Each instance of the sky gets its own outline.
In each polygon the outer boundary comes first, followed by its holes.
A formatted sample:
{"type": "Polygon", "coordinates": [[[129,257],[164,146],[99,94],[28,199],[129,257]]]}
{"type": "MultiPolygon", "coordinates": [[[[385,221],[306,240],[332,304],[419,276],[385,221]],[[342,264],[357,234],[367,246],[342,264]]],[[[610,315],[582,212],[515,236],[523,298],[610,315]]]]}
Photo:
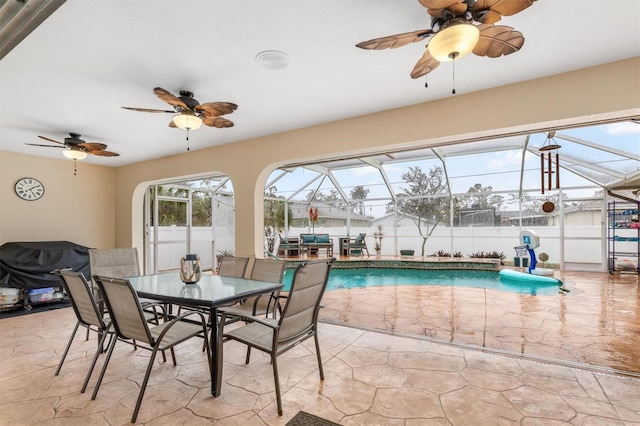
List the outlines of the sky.
{"type": "MultiPolygon", "coordinates": [[[[574,167],[578,172],[604,183],[640,171],[640,125],[634,121],[570,129],[558,131],[553,139],[549,139],[547,133],[532,134],[527,145],[536,152],[526,152],[524,166],[524,187],[530,195],[544,197],[559,192],[554,189],[541,194],[540,159],[537,148],[551,143],[561,145],[559,152],[561,166],[574,167]],[[614,152],[607,152],[564,139],[560,135],[581,140],[611,148],[614,152]],[[611,175],[588,169],[585,165],[595,165],[598,169],[610,171],[611,175]],[[614,151],[621,151],[636,157],[632,159],[618,155],[614,151]]],[[[446,168],[453,193],[465,193],[477,183],[497,191],[515,192],[519,188],[522,159],[522,148],[504,150],[505,146],[523,146],[526,137],[511,137],[503,140],[469,143],[441,149],[445,156],[446,168]],[[485,151],[489,152],[472,153],[478,150],[485,151]]],[[[368,200],[385,199],[369,202],[369,214],[379,215],[384,214],[384,207],[388,201],[389,193],[379,171],[370,165],[342,170],[335,170],[334,175],[347,194],[358,184],[369,188],[368,200]]],[[[305,200],[309,191],[319,189],[326,195],[335,188],[329,179],[318,178],[318,173],[305,169],[299,168],[274,183],[279,194],[288,198],[297,190],[310,182],[309,186],[292,199],[305,200]]],[[[395,191],[400,193],[405,186],[401,175],[412,166],[418,166],[426,172],[433,167],[442,166],[442,162],[436,157],[386,163],[383,167],[395,191]]],[[[561,187],[564,193],[579,198],[592,196],[600,189],[594,183],[561,167],[561,187]]],[[[276,170],[267,182],[279,174],[276,170]]]]}

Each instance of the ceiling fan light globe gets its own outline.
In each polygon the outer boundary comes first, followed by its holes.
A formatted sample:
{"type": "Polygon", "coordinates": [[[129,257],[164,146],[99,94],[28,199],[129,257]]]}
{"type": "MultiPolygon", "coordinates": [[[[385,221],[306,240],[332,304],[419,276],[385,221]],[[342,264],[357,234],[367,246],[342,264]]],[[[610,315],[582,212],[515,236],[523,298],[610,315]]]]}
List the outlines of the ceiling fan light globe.
{"type": "Polygon", "coordinates": [[[479,39],[479,30],[475,25],[467,23],[452,24],[437,32],[432,38],[428,45],[428,49],[431,55],[437,60],[441,62],[446,62],[461,58],[469,53],[473,50],[479,39]]]}
{"type": "Polygon", "coordinates": [[[63,155],[67,158],[75,160],[82,160],[86,158],[87,157],[87,153],[83,151],[81,151],[77,149],[66,149],[62,151],[63,155]]]}
{"type": "Polygon", "coordinates": [[[173,123],[179,128],[185,130],[196,130],[200,128],[202,124],[203,120],[197,116],[192,113],[187,112],[183,112],[173,116],[173,123]]]}

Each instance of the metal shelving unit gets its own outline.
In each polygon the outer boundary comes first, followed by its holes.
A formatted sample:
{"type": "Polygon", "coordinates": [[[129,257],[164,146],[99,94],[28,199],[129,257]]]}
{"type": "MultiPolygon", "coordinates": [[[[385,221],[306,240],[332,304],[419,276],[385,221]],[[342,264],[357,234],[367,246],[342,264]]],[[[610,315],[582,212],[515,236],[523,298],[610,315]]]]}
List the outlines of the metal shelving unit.
{"type": "Polygon", "coordinates": [[[608,258],[608,267],[609,273],[629,273],[640,274],[640,203],[624,202],[613,201],[608,203],[608,222],[607,226],[608,258]]]}

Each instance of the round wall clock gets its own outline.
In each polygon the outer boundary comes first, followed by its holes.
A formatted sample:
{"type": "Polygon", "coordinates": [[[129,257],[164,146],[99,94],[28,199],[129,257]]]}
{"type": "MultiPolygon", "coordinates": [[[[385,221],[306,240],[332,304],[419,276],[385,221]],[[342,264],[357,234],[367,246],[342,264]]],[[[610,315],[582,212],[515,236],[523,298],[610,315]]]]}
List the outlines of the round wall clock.
{"type": "Polygon", "coordinates": [[[18,196],[23,199],[29,201],[34,201],[40,199],[44,194],[44,187],[42,183],[36,179],[28,177],[25,177],[18,180],[15,185],[15,191],[18,196]]]}

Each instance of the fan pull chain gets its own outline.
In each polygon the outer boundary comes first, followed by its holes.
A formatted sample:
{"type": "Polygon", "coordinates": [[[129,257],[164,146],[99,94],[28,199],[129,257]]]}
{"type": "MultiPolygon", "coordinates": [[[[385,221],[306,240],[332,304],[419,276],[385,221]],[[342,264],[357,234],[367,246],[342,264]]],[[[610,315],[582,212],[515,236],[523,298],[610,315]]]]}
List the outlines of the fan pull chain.
{"type": "Polygon", "coordinates": [[[190,151],[189,140],[189,128],[185,129],[187,130],[187,134],[186,138],[187,144],[187,151],[190,151]]]}
{"type": "Polygon", "coordinates": [[[452,94],[456,94],[455,85],[455,57],[454,60],[452,62],[452,83],[452,94]]]}
{"type": "Polygon", "coordinates": [[[74,176],[78,175],[77,174],[77,161],[76,159],[72,160],[74,161],[74,176]]]}
{"type": "Polygon", "coordinates": [[[425,74],[425,86],[423,87],[428,88],[427,74],[426,76],[425,74]]]}

